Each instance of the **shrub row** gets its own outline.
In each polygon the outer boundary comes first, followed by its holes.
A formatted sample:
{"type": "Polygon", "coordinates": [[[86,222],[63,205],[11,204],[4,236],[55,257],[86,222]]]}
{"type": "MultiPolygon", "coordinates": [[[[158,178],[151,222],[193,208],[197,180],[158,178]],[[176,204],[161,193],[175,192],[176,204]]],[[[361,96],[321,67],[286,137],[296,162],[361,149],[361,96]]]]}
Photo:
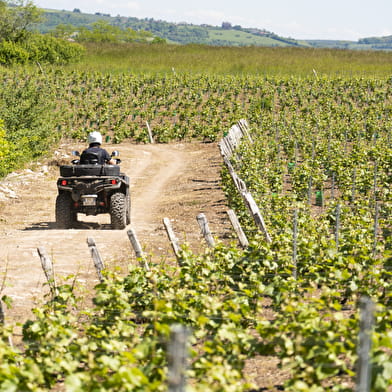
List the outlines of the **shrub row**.
{"type": "Polygon", "coordinates": [[[31,36],[31,38],[24,42],[15,42],[3,40],[0,44],[0,64],[6,65],[25,64],[33,62],[40,62],[54,64],[67,64],[80,58],[84,52],[84,48],[79,44],[55,38],[55,37],[40,35],[36,34],[31,36]]]}

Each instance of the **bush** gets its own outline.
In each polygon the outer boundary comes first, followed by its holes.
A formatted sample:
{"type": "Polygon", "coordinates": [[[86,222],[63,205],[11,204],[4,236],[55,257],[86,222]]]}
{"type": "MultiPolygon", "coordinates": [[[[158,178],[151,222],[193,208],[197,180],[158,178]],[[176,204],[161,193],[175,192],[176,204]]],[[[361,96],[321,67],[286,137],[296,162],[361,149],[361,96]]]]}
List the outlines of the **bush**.
{"type": "Polygon", "coordinates": [[[34,78],[26,73],[12,78],[4,74],[2,80],[2,87],[0,91],[0,131],[0,177],[31,160],[39,157],[46,153],[57,139],[61,137],[59,133],[54,131],[56,126],[58,113],[55,109],[55,101],[52,87],[44,75],[34,78]]]}
{"type": "Polygon", "coordinates": [[[19,64],[23,64],[27,63],[29,59],[29,55],[28,51],[16,43],[7,41],[2,41],[0,44],[0,64],[7,65],[19,64]]]}
{"type": "Polygon", "coordinates": [[[27,41],[18,43],[7,41],[2,41],[0,44],[0,64],[6,65],[23,64],[36,61],[53,64],[66,64],[80,59],[83,54],[85,49],[79,44],[70,42],[50,36],[35,34],[30,37],[27,41]]]}
{"type": "Polygon", "coordinates": [[[36,34],[25,44],[25,48],[29,53],[30,57],[30,61],[37,61],[54,64],[63,64],[78,60],[79,60],[84,52],[84,48],[79,44],[70,42],[50,36],[36,34]]]}
{"type": "Polygon", "coordinates": [[[0,177],[5,175],[6,174],[11,170],[12,166],[12,162],[11,158],[10,158],[12,154],[13,146],[6,138],[6,134],[3,121],[0,118],[0,163],[1,161],[0,170],[0,177]]]}

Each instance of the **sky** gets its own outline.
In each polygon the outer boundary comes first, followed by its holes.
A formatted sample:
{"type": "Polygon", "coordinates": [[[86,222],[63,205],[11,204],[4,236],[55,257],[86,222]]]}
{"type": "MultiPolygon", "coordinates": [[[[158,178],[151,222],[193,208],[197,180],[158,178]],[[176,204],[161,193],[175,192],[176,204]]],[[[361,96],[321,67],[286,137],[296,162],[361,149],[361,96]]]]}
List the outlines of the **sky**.
{"type": "Polygon", "coordinates": [[[152,18],[176,23],[185,22],[195,24],[208,24],[221,27],[222,22],[229,22],[233,25],[240,25],[244,27],[255,27],[273,32],[281,36],[299,39],[313,39],[356,40],[366,37],[392,35],[392,0],[194,0],[189,2],[185,0],[32,0],[35,5],[41,8],[72,11],[75,7],[86,13],[106,13],[112,16],[122,16],[142,18],[152,18]]]}

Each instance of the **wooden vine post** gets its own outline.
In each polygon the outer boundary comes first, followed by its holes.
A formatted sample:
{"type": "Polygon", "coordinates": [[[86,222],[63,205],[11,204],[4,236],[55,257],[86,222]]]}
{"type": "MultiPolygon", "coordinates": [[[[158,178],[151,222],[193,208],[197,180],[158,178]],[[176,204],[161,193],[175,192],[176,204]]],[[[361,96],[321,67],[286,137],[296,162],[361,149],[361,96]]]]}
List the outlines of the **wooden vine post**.
{"type": "Polygon", "coordinates": [[[354,167],[352,177],[352,184],[351,195],[352,201],[354,201],[356,196],[356,182],[357,172],[356,167],[354,167]]]}
{"type": "Polygon", "coordinates": [[[373,189],[374,199],[377,200],[377,185],[378,167],[378,163],[377,160],[374,164],[373,185],[373,189]]]}
{"type": "Polygon", "coordinates": [[[247,192],[247,189],[245,184],[244,181],[239,178],[232,165],[227,157],[224,157],[224,162],[229,171],[229,173],[237,189],[241,195],[245,192],[247,192]]]}
{"type": "Polygon", "coordinates": [[[104,270],[105,266],[103,261],[98,250],[96,246],[95,241],[92,237],[88,237],[87,239],[87,243],[91,253],[97,273],[99,279],[102,283],[103,279],[102,270],[104,270]]]}
{"type": "Polygon", "coordinates": [[[312,199],[311,200],[312,190],[312,184],[313,180],[312,177],[309,177],[308,184],[308,204],[311,205],[312,199]]]}
{"type": "Polygon", "coordinates": [[[253,143],[253,141],[250,134],[248,130],[249,128],[249,126],[246,120],[244,119],[240,119],[238,122],[238,126],[242,132],[242,134],[246,135],[250,143],[253,143]]]}
{"type": "Polygon", "coordinates": [[[186,382],[186,377],[185,375],[188,352],[187,343],[189,333],[188,329],[184,326],[177,324],[171,326],[170,337],[170,341],[168,347],[168,392],[185,392],[186,382]]]}
{"type": "Polygon", "coordinates": [[[262,215],[253,197],[250,192],[245,192],[243,195],[245,201],[248,207],[258,228],[261,230],[265,237],[266,242],[270,243],[273,241],[272,240],[269,234],[262,215]]]}
{"type": "Polygon", "coordinates": [[[379,202],[377,201],[376,200],[375,205],[374,221],[373,236],[373,257],[376,257],[377,251],[378,236],[379,226],[379,202]]]}
{"type": "Polygon", "coordinates": [[[215,246],[215,242],[210,231],[207,219],[205,215],[206,214],[201,213],[197,215],[197,219],[201,232],[207,243],[209,247],[213,247],[215,246]]]}
{"type": "Polygon", "coordinates": [[[41,262],[42,267],[44,272],[52,294],[52,296],[56,296],[58,293],[56,282],[54,274],[52,262],[50,258],[47,254],[46,249],[43,247],[38,247],[37,249],[41,262]]]}
{"type": "MultiPolygon", "coordinates": [[[[3,302],[1,296],[0,299],[0,328],[5,326],[5,313],[3,307],[3,302]]],[[[10,336],[9,334],[8,338],[8,342],[11,348],[13,348],[14,347],[11,334],[10,336]]],[[[0,291],[1,293],[1,290],[0,291]]]]}
{"type": "Polygon", "coordinates": [[[374,304],[369,297],[362,297],[360,300],[360,328],[358,346],[357,381],[356,392],[369,392],[371,383],[371,373],[372,373],[370,357],[371,345],[371,334],[373,329],[374,319],[374,304]]]}
{"type": "Polygon", "coordinates": [[[0,325],[4,325],[5,323],[5,313],[3,309],[2,300],[0,297],[0,325]]]}
{"type": "Polygon", "coordinates": [[[293,278],[297,280],[297,257],[298,237],[298,209],[294,209],[293,226],[293,255],[292,257],[294,269],[293,267],[293,278]]]}
{"type": "Polygon", "coordinates": [[[171,223],[169,219],[165,217],[163,220],[164,225],[174,253],[178,261],[180,260],[180,250],[178,238],[175,235],[174,231],[173,231],[171,223]]]}
{"type": "Polygon", "coordinates": [[[225,164],[234,183],[237,189],[241,195],[257,226],[263,233],[267,242],[271,243],[272,241],[265,224],[264,219],[251,193],[247,191],[246,184],[239,177],[236,173],[230,161],[230,158],[233,154],[236,148],[240,143],[243,136],[247,136],[249,142],[253,142],[248,131],[248,123],[244,120],[240,120],[237,125],[233,126],[225,137],[218,144],[225,164]]]}
{"type": "Polygon", "coordinates": [[[249,246],[249,242],[242,228],[236,215],[234,211],[230,209],[227,212],[229,219],[236,233],[242,248],[245,248],[249,246]]]}
{"type": "Polygon", "coordinates": [[[135,230],[131,227],[127,232],[128,237],[134,250],[136,258],[137,258],[147,271],[151,270],[150,269],[144,253],[141,246],[139,241],[138,240],[135,230]]]}
{"type": "Polygon", "coordinates": [[[334,200],[335,196],[335,172],[332,172],[331,183],[331,199],[334,200]]]}
{"type": "Polygon", "coordinates": [[[151,128],[147,120],[146,123],[149,139],[151,144],[155,143],[154,142],[154,141],[151,128]]]}
{"type": "Polygon", "coordinates": [[[339,249],[339,238],[340,226],[340,222],[341,208],[340,204],[337,204],[335,212],[335,238],[336,248],[339,249]]]}

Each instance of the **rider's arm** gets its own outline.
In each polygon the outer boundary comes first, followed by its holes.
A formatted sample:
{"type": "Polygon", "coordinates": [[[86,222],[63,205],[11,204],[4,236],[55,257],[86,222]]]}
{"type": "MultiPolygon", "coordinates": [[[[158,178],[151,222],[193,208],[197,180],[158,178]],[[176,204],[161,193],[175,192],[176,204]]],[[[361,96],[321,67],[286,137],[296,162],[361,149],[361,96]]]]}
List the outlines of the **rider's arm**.
{"type": "Polygon", "coordinates": [[[108,164],[113,165],[117,164],[117,161],[115,159],[111,158],[111,157],[107,151],[105,150],[104,154],[105,162],[108,164]]]}

